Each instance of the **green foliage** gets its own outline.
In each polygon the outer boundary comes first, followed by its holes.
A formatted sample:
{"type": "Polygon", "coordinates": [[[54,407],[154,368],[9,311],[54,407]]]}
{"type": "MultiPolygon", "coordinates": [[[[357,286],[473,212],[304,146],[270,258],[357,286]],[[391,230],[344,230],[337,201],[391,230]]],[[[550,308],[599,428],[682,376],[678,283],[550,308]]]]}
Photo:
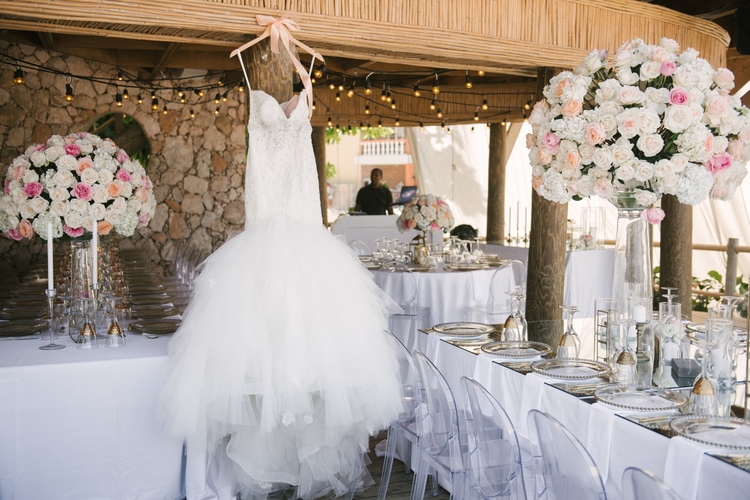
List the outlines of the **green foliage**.
{"type": "Polygon", "coordinates": [[[330,162],[327,162],[326,167],[326,179],[330,179],[332,178],[336,175],[337,171],[337,170],[334,164],[330,162]]]}
{"type": "MultiPolygon", "coordinates": [[[[708,277],[700,280],[693,276],[693,287],[703,291],[718,293],[722,294],[725,293],[724,282],[724,277],[718,271],[712,270],[708,272],[708,277]]],[[[747,301],[745,298],[748,292],[748,282],[745,281],[743,275],[739,275],[736,279],[736,294],[743,298],[738,304],[737,309],[741,317],[747,317],[747,301]]],[[[711,304],[716,299],[706,296],[696,295],[693,299],[693,311],[707,311],[711,304]]]]}
{"type": "Polygon", "coordinates": [[[327,144],[336,144],[340,142],[342,135],[355,135],[359,134],[362,139],[366,140],[386,138],[392,136],[395,132],[394,128],[386,127],[359,127],[345,128],[327,127],[325,133],[327,144]]]}

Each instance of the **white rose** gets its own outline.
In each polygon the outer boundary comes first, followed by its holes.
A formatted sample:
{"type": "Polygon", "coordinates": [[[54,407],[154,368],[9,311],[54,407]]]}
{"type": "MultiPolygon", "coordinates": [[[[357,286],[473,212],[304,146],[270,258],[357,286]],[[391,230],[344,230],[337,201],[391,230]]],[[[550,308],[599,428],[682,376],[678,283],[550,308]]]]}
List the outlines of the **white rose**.
{"type": "Polygon", "coordinates": [[[606,147],[600,147],[595,150],[593,158],[593,161],[598,167],[602,168],[607,169],[611,167],[613,162],[613,157],[610,148],[606,147]]]}
{"type": "Polygon", "coordinates": [[[39,175],[33,170],[29,169],[24,172],[23,179],[23,183],[26,184],[39,181],[39,175]]]}
{"type": "Polygon", "coordinates": [[[81,172],[81,180],[85,183],[89,185],[94,185],[99,179],[99,173],[95,169],[91,168],[87,168],[81,172]]]}
{"type": "Polygon", "coordinates": [[[60,201],[53,201],[50,206],[50,213],[57,216],[61,217],[68,213],[69,209],[69,202],[62,200],[60,201]]]}
{"type": "Polygon", "coordinates": [[[48,148],[45,152],[46,157],[49,162],[55,162],[57,159],[66,154],[64,148],[60,146],[53,146],[48,148]]]}
{"type": "Polygon", "coordinates": [[[114,177],[114,173],[106,169],[102,170],[98,171],[98,182],[102,184],[102,185],[106,185],[113,181],[114,177]]]}
{"type": "Polygon", "coordinates": [[[617,116],[618,128],[619,133],[625,138],[629,139],[637,135],[640,130],[639,108],[628,108],[617,116]]]}
{"type": "Polygon", "coordinates": [[[90,207],[88,213],[91,218],[98,221],[103,219],[106,212],[106,208],[103,204],[99,203],[93,203],[90,207]]]}
{"type": "Polygon", "coordinates": [[[110,209],[113,213],[120,214],[124,213],[127,208],[126,201],[121,197],[117,197],[113,202],[108,208],[109,211],[110,209]]]}
{"type": "Polygon", "coordinates": [[[47,200],[41,197],[35,197],[29,201],[29,205],[32,210],[37,214],[41,213],[47,210],[49,203],[47,200]]]}
{"type": "Polygon", "coordinates": [[[631,85],[627,85],[622,87],[618,94],[618,99],[620,103],[626,106],[633,104],[640,104],[644,99],[644,93],[638,88],[631,85]]]}
{"type": "Polygon", "coordinates": [[[617,121],[616,116],[612,115],[602,115],[599,122],[605,132],[607,139],[612,138],[617,131],[617,121]]]}
{"type": "Polygon", "coordinates": [[[595,102],[600,105],[606,102],[614,100],[620,92],[622,85],[617,80],[609,79],[599,83],[599,88],[595,92],[595,102]]]}
{"type": "Polygon", "coordinates": [[[47,165],[47,160],[46,155],[44,151],[34,151],[30,156],[30,160],[33,165],[37,167],[41,167],[47,165]]]}
{"type": "Polygon", "coordinates": [[[64,201],[68,199],[69,195],[68,190],[62,187],[57,186],[50,189],[49,191],[49,195],[52,201],[64,201]]]}
{"type": "Polygon", "coordinates": [[[668,50],[663,47],[659,46],[655,46],[651,52],[650,59],[660,64],[673,58],[673,54],[668,50]]]}
{"type": "Polygon", "coordinates": [[[640,134],[651,134],[656,133],[661,125],[661,121],[659,116],[654,110],[646,108],[642,108],[639,114],[640,124],[640,134]]]}
{"type": "Polygon", "coordinates": [[[128,182],[120,182],[120,196],[124,197],[125,198],[129,198],[132,196],[133,190],[133,186],[128,182]]]}
{"type": "Polygon", "coordinates": [[[665,112],[663,124],[665,128],[674,133],[681,133],[692,124],[692,117],[688,106],[668,106],[665,112]]]}
{"type": "Polygon", "coordinates": [[[641,65],[640,72],[640,76],[641,80],[646,81],[654,79],[661,75],[661,61],[650,60],[641,65]]]}
{"type": "Polygon", "coordinates": [[[632,72],[629,67],[622,67],[617,70],[617,78],[619,82],[623,85],[633,85],[639,81],[639,75],[632,72]]]}
{"type": "Polygon", "coordinates": [[[631,159],[634,155],[632,151],[632,145],[626,140],[622,141],[619,141],[612,146],[611,151],[612,151],[613,163],[616,165],[623,165],[631,159]]]}
{"type": "Polygon", "coordinates": [[[677,60],[680,64],[684,65],[698,58],[699,52],[692,48],[687,48],[679,55],[677,60]]]}
{"type": "Polygon", "coordinates": [[[36,213],[31,206],[30,202],[27,200],[23,200],[18,204],[18,208],[20,216],[25,219],[30,219],[34,217],[36,213]]]}
{"type": "Polygon", "coordinates": [[[658,134],[647,134],[645,135],[641,135],[637,141],[636,145],[641,152],[647,157],[652,157],[660,153],[664,146],[663,138],[658,134]]]}
{"type": "Polygon", "coordinates": [[[67,154],[62,156],[56,161],[56,165],[59,172],[60,171],[64,170],[71,171],[76,170],[78,163],[77,159],[73,156],[67,154]]]}
{"type": "Polygon", "coordinates": [[[615,179],[626,182],[634,178],[634,173],[633,162],[629,161],[616,169],[614,173],[615,179]]]}
{"type": "Polygon", "coordinates": [[[112,210],[112,206],[108,206],[104,218],[104,220],[110,223],[114,226],[119,225],[121,218],[121,213],[117,213],[112,210]]]}
{"type": "Polygon", "coordinates": [[[635,190],[635,199],[638,204],[642,206],[650,206],[654,204],[658,200],[658,196],[654,193],[646,190],[635,190]]]}
{"type": "MultiPolygon", "coordinates": [[[[130,210],[137,212],[140,210],[143,205],[141,201],[136,197],[132,197],[134,198],[129,199],[127,203],[130,210]]],[[[438,220],[445,220],[446,215],[442,210],[438,215],[438,220]]]]}
{"type": "Polygon", "coordinates": [[[664,37],[659,40],[659,46],[662,47],[673,54],[677,54],[680,48],[679,44],[675,40],[668,38],[664,37]]]}
{"type": "Polygon", "coordinates": [[[574,69],[574,73],[581,75],[590,75],[594,73],[603,67],[602,59],[598,50],[593,50],[587,55],[581,63],[574,69]]]}
{"type": "Polygon", "coordinates": [[[719,68],[714,74],[713,78],[713,82],[721,89],[730,90],[734,88],[735,83],[735,79],[734,75],[731,71],[726,68],[719,68]]]}
{"type": "Polygon", "coordinates": [[[728,139],[724,136],[715,136],[713,145],[713,149],[714,153],[721,153],[726,151],[729,143],[728,139]]]}
{"type": "Polygon", "coordinates": [[[651,163],[644,161],[638,161],[637,166],[634,171],[634,179],[640,182],[644,182],[648,181],[652,179],[654,175],[654,167],[651,163]]]}
{"type": "Polygon", "coordinates": [[[59,170],[53,177],[53,181],[57,187],[66,188],[73,186],[77,182],[75,177],[70,170],[59,170]]]}
{"type": "Polygon", "coordinates": [[[675,174],[675,168],[674,164],[671,160],[665,159],[661,159],[655,163],[654,168],[655,175],[660,178],[663,178],[675,174]]]}
{"type": "Polygon", "coordinates": [[[593,146],[583,143],[578,148],[582,164],[587,164],[591,162],[594,155],[595,149],[593,146]]]}
{"type": "Polygon", "coordinates": [[[70,209],[73,211],[79,212],[82,214],[87,213],[89,204],[88,202],[75,198],[74,198],[69,201],[70,209]]]}
{"type": "Polygon", "coordinates": [[[645,97],[644,102],[644,106],[654,111],[659,115],[663,114],[666,108],[669,97],[669,90],[666,88],[660,88],[648,87],[644,93],[645,97]]]}
{"type": "Polygon", "coordinates": [[[685,169],[689,162],[688,156],[682,153],[677,153],[672,156],[671,161],[674,166],[675,173],[679,173],[685,169]]]}
{"type": "Polygon", "coordinates": [[[65,223],[70,227],[75,228],[82,227],[84,221],[84,217],[82,213],[74,210],[70,210],[65,214],[63,216],[65,223]]]}
{"type": "Polygon", "coordinates": [[[107,190],[104,186],[100,184],[95,184],[97,185],[92,186],[92,199],[97,203],[104,203],[108,201],[110,197],[107,190]]]}

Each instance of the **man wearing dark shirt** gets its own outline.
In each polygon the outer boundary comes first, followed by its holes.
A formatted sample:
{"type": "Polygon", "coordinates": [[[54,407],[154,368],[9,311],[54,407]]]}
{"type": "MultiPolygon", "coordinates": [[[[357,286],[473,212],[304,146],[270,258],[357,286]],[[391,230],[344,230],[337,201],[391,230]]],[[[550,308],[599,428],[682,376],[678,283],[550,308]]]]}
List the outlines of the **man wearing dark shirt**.
{"type": "Polygon", "coordinates": [[[356,200],[355,211],[360,212],[364,212],[368,215],[376,215],[393,214],[393,200],[391,192],[386,186],[382,184],[382,170],[378,168],[373,168],[370,175],[371,183],[365,186],[358,191],[356,200]]]}

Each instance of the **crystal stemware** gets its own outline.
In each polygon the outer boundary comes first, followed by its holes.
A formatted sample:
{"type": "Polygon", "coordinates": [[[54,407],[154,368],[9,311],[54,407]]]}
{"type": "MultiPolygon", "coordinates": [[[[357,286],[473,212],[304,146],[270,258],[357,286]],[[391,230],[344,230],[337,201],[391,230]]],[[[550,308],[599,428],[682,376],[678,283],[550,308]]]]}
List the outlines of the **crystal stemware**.
{"type": "Polygon", "coordinates": [[[688,413],[702,415],[713,416],[717,414],[717,404],[714,385],[709,378],[707,369],[708,363],[708,351],[710,344],[708,341],[703,341],[701,345],[703,349],[703,360],[701,373],[697,378],[691,390],[688,406],[688,413]]]}
{"type": "Polygon", "coordinates": [[[636,353],[632,348],[628,339],[629,332],[632,326],[632,322],[623,321],[611,326],[612,330],[617,334],[617,345],[611,361],[612,373],[612,379],[614,383],[621,384],[631,389],[635,389],[637,382],[637,374],[636,353]]]}
{"type": "Polygon", "coordinates": [[[528,340],[527,323],[522,311],[522,303],[525,295],[520,287],[516,287],[516,289],[508,294],[511,298],[511,313],[505,322],[502,336],[502,340],[507,341],[524,341],[528,340]]]}
{"type": "Polygon", "coordinates": [[[575,359],[579,357],[580,349],[580,339],[573,327],[573,315],[580,310],[577,306],[569,305],[564,305],[559,307],[563,309],[563,313],[565,325],[565,330],[558,347],[556,358],[559,359],[575,359]]]}

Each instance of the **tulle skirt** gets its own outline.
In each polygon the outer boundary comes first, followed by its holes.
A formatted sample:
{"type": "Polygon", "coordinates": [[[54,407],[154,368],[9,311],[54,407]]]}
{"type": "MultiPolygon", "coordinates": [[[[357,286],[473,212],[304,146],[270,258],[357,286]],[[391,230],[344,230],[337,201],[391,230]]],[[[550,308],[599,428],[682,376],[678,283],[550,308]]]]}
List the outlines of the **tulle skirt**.
{"type": "Polygon", "coordinates": [[[184,316],[183,322],[170,345],[170,374],[162,394],[160,413],[169,431],[186,439],[204,441],[209,451],[219,445],[232,464],[238,489],[247,497],[259,498],[286,485],[296,486],[298,498],[315,498],[331,492],[342,494],[368,477],[362,461],[370,436],[387,427],[402,409],[397,361],[384,335],[388,315],[395,306],[374,283],[370,274],[347,247],[322,227],[276,218],[238,234],[208,258],[195,282],[194,294],[184,316]]]}

